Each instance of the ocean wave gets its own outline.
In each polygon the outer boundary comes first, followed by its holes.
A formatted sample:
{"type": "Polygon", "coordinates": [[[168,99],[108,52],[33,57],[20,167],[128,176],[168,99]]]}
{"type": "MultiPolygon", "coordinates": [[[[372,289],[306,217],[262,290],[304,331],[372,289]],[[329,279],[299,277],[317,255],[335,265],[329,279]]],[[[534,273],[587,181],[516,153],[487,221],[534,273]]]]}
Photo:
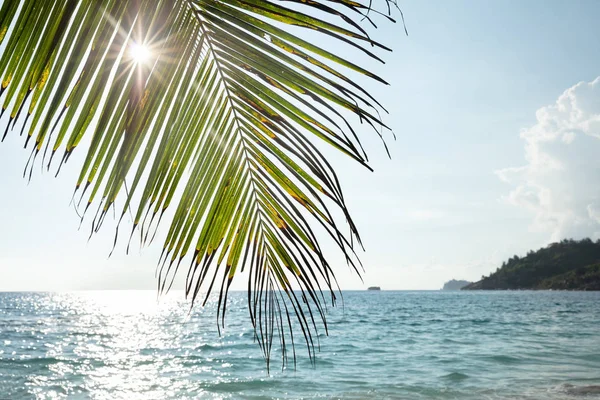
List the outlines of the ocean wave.
{"type": "MultiPolygon", "coordinates": [[[[271,356],[270,373],[249,325],[247,311],[244,307],[231,308],[226,331],[219,337],[210,306],[184,324],[172,323],[186,318],[180,303],[166,304],[169,313],[130,315],[100,311],[84,297],[64,296],[58,309],[51,295],[10,295],[10,303],[19,307],[7,308],[5,294],[0,294],[0,369],[0,398],[49,398],[53,395],[78,398],[76,390],[83,391],[85,398],[110,399],[142,398],[167,400],[185,398],[280,399],[325,399],[474,400],[550,400],[600,399],[596,389],[600,384],[600,356],[598,352],[600,313],[596,297],[586,293],[544,293],[504,292],[490,296],[485,293],[457,293],[440,302],[438,293],[414,293],[392,292],[382,296],[369,296],[356,292],[344,294],[345,309],[331,308],[328,314],[329,336],[313,335],[314,347],[313,360],[309,359],[306,344],[300,330],[294,330],[296,364],[289,334],[286,338],[288,364],[282,373],[281,344],[275,334],[271,356]],[[17,318],[16,313],[61,315],[50,328],[37,323],[37,318],[17,318]],[[563,310],[581,310],[576,313],[555,313],[557,301],[563,310]],[[556,387],[561,381],[571,384],[556,387]],[[8,322],[18,320],[18,326],[8,322]]],[[[231,293],[232,299],[243,302],[245,293],[231,293]]]]}

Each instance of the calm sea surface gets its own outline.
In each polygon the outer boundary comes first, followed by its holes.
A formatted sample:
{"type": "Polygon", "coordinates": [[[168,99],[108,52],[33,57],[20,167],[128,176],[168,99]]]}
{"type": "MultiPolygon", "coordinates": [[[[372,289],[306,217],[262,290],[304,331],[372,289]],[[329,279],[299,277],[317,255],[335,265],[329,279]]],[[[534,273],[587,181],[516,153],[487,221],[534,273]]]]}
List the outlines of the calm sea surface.
{"type": "Polygon", "coordinates": [[[63,293],[0,293],[0,399],[175,399],[196,398],[267,399],[271,398],[388,399],[600,399],[600,369],[600,292],[344,292],[345,308],[329,309],[330,337],[320,336],[321,349],[313,368],[303,347],[297,346],[298,368],[278,369],[280,360],[274,359],[271,374],[267,375],[259,347],[253,342],[244,293],[232,293],[224,334],[217,334],[214,306],[198,307],[191,313],[181,294],[173,293],[157,304],[154,292],[99,292],[63,293]]]}

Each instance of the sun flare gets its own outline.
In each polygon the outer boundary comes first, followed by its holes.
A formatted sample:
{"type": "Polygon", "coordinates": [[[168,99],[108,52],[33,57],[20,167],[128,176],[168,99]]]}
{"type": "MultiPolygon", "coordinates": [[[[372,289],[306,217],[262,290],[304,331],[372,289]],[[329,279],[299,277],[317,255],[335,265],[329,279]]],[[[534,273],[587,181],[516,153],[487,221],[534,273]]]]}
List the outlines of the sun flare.
{"type": "Polygon", "coordinates": [[[150,50],[147,46],[133,42],[130,47],[130,55],[133,61],[137,64],[144,64],[148,63],[151,58],[151,54],[150,50]]]}

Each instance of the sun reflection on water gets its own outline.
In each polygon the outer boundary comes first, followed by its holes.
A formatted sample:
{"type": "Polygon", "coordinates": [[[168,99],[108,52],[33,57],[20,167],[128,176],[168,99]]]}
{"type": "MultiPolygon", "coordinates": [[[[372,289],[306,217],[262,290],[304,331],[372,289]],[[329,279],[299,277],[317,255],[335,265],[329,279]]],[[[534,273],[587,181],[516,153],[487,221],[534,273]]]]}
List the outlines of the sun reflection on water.
{"type": "MultiPolygon", "coordinates": [[[[241,346],[259,353],[249,336],[240,337],[237,328],[230,335],[218,336],[214,320],[203,317],[206,312],[210,313],[215,310],[198,309],[189,313],[189,305],[180,293],[173,293],[159,300],[154,291],[92,291],[44,295],[47,297],[29,301],[35,303],[35,315],[22,314],[23,331],[32,339],[21,346],[21,354],[17,351],[12,358],[29,362],[23,371],[14,375],[25,379],[24,385],[29,397],[40,399],[69,398],[125,399],[206,398],[206,385],[228,382],[232,379],[230,370],[239,365],[225,344],[247,342],[241,346]]],[[[255,372],[262,373],[265,365],[260,365],[255,372]]],[[[234,318],[234,327],[241,327],[242,320],[237,323],[234,318]]],[[[211,395],[207,398],[224,398],[220,395],[211,395]]],[[[237,310],[241,313],[244,308],[238,305],[237,310]]],[[[235,303],[230,307],[236,311],[235,303]]]]}
{"type": "Polygon", "coordinates": [[[576,398],[566,393],[574,385],[597,385],[600,362],[598,348],[599,294],[590,292],[574,293],[548,292],[533,296],[529,293],[470,294],[394,292],[376,297],[366,293],[345,293],[348,308],[331,310],[329,326],[333,341],[319,336],[321,347],[315,368],[299,353],[297,371],[272,369],[270,376],[266,374],[264,361],[249,326],[245,293],[232,293],[228,305],[227,326],[221,337],[217,334],[214,301],[206,308],[195,308],[192,313],[180,292],[157,301],[153,292],[82,292],[78,293],[3,293],[0,299],[0,398],[19,399],[227,399],[314,398],[316,390],[326,398],[482,399],[563,400],[576,398]],[[554,381],[571,385],[550,387],[554,381]],[[531,352],[530,358],[523,357],[524,348],[531,352]]]}
{"type": "Polygon", "coordinates": [[[93,311],[110,314],[125,315],[133,315],[137,314],[150,315],[156,315],[160,310],[166,306],[166,302],[159,302],[154,291],[135,291],[115,290],[113,291],[93,291],[80,293],[87,306],[97,308],[93,311]]]}

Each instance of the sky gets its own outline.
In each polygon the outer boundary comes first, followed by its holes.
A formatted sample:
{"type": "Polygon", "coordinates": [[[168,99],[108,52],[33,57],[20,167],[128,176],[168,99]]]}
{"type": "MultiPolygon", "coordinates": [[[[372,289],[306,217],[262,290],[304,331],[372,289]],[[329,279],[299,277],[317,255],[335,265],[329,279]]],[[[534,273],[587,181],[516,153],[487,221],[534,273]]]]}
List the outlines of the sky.
{"type": "MultiPolygon", "coordinates": [[[[409,34],[405,36],[401,25],[383,24],[373,36],[393,49],[393,53],[384,54],[386,65],[367,65],[389,81],[390,86],[369,83],[367,88],[391,111],[384,119],[398,137],[387,141],[392,158],[388,159],[376,136],[364,130],[364,143],[369,152],[373,173],[334,153],[329,156],[340,177],[350,211],[358,226],[366,251],[360,255],[365,268],[362,281],[334,254],[336,276],[342,289],[351,290],[377,285],[389,290],[435,290],[451,279],[477,280],[499,267],[504,260],[564,238],[600,237],[600,49],[598,45],[600,2],[536,0],[474,1],[441,0],[424,2],[400,1],[409,34]]],[[[58,177],[38,169],[30,183],[21,177],[29,152],[22,149],[23,141],[14,130],[0,146],[0,290],[155,289],[155,267],[161,248],[160,243],[126,255],[122,244],[109,259],[114,231],[107,228],[88,242],[89,224],[78,230],[79,219],[69,204],[83,153],[76,153],[58,177]]],[[[243,278],[234,282],[233,289],[245,289],[243,278]]]]}

